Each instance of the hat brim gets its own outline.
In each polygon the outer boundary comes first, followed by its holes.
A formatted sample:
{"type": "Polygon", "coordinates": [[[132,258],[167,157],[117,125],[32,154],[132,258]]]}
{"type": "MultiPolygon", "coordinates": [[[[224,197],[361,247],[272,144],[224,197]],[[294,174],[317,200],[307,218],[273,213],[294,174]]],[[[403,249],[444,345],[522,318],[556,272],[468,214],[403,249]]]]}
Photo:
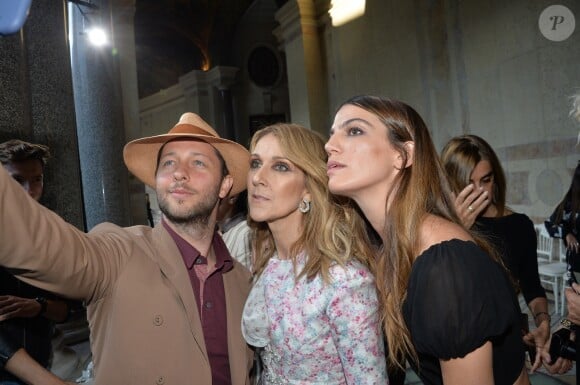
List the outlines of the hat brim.
{"type": "Polygon", "coordinates": [[[232,141],[210,135],[179,133],[166,134],[143,138],[131,141],[125,145],[123,153],[125,163],[130,172],[145,184],[155,189],[156,187],[156,180],[155,175],[157,167],[157,159],[159,151],[163,145],[169,141],[180,139],[193,139],[205,142],[213,146],[223,157],[230,174],[233,178],[233,185],[230,191],[229,196],[234,195],[246,189],[246,180],[249,168],[249,152],[241,145],[232,141]]]}

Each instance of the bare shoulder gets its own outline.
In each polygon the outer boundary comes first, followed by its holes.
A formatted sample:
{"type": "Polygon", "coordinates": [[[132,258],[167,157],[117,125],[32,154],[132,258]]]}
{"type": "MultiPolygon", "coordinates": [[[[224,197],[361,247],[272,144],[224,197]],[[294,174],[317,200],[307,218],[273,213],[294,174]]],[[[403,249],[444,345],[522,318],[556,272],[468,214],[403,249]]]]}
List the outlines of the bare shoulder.
{"type": "Polygon", "coordinates": [[[422,222],[420,226],[419,233],[420,237],[418,255],[433,245],[452,239],[456,239],[468,241],[472,241],[473,239],[469,232],[459,225],[444,218],[429,213],[422,222]]]}

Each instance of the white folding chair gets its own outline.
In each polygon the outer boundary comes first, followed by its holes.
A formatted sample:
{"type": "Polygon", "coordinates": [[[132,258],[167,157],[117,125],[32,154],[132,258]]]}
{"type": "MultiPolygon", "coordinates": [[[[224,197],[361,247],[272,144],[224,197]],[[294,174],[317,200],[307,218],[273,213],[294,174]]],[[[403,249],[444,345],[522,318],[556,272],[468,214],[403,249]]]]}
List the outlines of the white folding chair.
{"type": "Polygon", "coordinates": [[[537,254],[538,264],[552,263],[553,239],[549,234],[543,224],[537,224],[533,227],[535,227],[537,239],[537,254]]]}
{"type": "MultiPolygon", "coordinates": [[[[564,278],[567,268],[565,260],[565,252],[563,256],[561,255],[561,246],[558,251],[558,258],[553,258],[554,262],[539,264],[538,269],[540,280],[544,287],[552,291],[554,299],[554,310],[556,314],[561,312],[564,305],[562,301],[564,278]]],[[[547,252],[547,250],[545,249],[540,250],[540,243],[544,249],[548,243],[550,246],[550,254],[549,260],[552,260],[552,239],[545,229],[540,229],[538,236],[538,254],[547,252]],[[549,238],[549,242],[545,237],[549,238]]]]}

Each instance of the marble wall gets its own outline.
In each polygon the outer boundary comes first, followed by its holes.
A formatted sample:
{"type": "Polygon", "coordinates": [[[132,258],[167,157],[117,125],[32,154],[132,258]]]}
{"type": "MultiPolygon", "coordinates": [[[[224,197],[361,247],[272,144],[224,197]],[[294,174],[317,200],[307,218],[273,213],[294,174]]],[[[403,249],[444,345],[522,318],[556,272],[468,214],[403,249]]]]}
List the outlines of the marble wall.
{"type": "MultiPolygon", "coordinates": [[[[545,0],[522,0],[481,2],[477,0],[408,1],[388,0],[367,0],[365,15],[340,27],[333,27],[328,12],[330,0],[291,0],[274,12],[271,1],[257,0],[240,24],[233,52],[239,63],[237,81],[233,86],[236,138],[243,144],[248,139],[247,116],[265,110],[264,90],[256,87],[249,81],[245,64],[248,50],[257,43],[276,44],[285,62],[288,80],[274,91],[274,99],[283,101],[274,108],[288,116],[290,120],[307,125],[324,134],[330,126],[334,111],[341,102],[356,94],[376,94],[403,100],[415,107],[426,120],[438,150],[453,136],[468,133],[480,135],[495,148],[503,164],[508,180],[507,202],[514,210],[523,212],[539,222],[550,213],[569,185],[571,174],[580,156],[575,145],[580,123],[569,117],[570,97],[580,88],[580,36],[577,30],[560,42],[545,38],[539,28],[539,16],[551,3],[545,0]]],[[[173,87],[141,101],[142,130],[145,134],[169,127],[188,104],[173,87]]],[[[576,16],[580,15],[580,3],[574,0],[559,1],[576,16]]]]}
{"type": "MultiPolygon", "coordinates": [[[[486,139],[498,152],[508,178],[508,204],[515,210],[525,212],[537,221],[547,216],[568,188],[572,172],[580,155],[575,145],[580,124],[568,116],[570,105],[569,97],[580,88],[580,33],[577,29],[564,41],[551,41],[544,37],[539,28],[539,16],[552,2],[540,0],[523,0],[482,2],[475,0],[446,0],[437,2],[380,0],[366,0],[366,15],[341,27],[333,27],[325,21],[328,1],[318,0],[318,6],[327,64],[327,79],[332,110],[343,100],[353,95],[364,93],[378,94],[403,100],[416,107],[428,124],[437,147],[441,149],[449,138],[466,133],[473,133],[486,139]]],[[[576,17],[580,17],[580,2],[565,0],[558,3],[567,7],[576,17]]]]}
{"type": "Polygon", "coordinates": [[[0,141],[18,139],[49,145],[53,158],[48,162],[45,172],[45,192],[41,202],[80,229],[85,229],[74,105],[68,43],[65,24],[66,16],[64,1],[33,1],[28,17],[22,30],[15,34],[0,37],[0,135],[0,141]]]}

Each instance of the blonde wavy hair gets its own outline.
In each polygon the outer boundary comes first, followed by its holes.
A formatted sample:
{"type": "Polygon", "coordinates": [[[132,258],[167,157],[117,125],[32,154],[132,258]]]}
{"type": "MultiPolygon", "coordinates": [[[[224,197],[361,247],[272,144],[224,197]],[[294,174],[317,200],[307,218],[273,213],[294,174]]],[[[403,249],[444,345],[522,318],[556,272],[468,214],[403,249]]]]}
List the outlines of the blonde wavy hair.
{"type": "MultiPolygon", "coordinates": [[[[303,215],[303,227],[300,237],[290,249],[290,258],[294,259],[303,251],[307,256],[305,267],[297,275],[297,279],[306,276],[308,280],[320,275],[326,283],[330,281],[329,270],[334,264],[344,265],[351,258],[356,259],[373,271],[373,257],[364,221],[357,211],[357,207],[350,199],[334,197],[329,192],[326,164],[327,156],[324,147],[324,141],[320,135],[300,125],[280,123],[263,128],[253,135],[250,145],[250,153],[254,150],[258,142],[267,135],[273,135],[277,139],[284,156],[305,174],[306,188],[311,195],[311,210],[303,215]]],[[[249,222],[252,229],[252,244],[254,273],[259,277],[275,251],[275,243],[266,222],[254,222],[250,217],[249,222]]]]}

